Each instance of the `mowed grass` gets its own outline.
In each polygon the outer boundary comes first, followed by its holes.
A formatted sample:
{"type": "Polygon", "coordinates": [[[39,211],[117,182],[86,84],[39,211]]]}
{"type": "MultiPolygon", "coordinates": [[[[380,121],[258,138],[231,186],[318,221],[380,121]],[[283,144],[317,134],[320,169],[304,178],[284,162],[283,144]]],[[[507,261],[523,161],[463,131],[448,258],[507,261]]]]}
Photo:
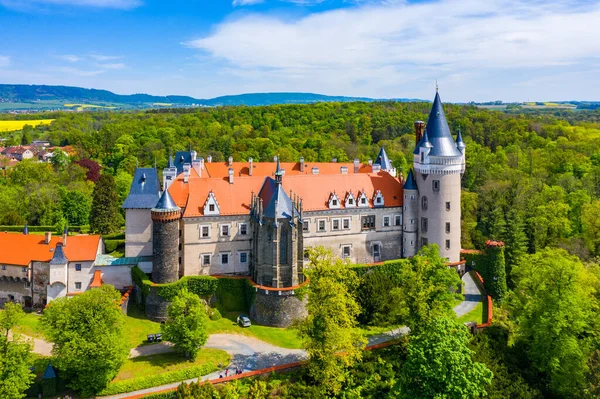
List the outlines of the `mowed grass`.
{"type": "Polygon", "coordinates": [[[222,312],[223,316],[220,320],[214,321],[210,321],[208,325],[208,330],[209,334],[224,333],[243,335],[256,338],[271,344],[285,348],[294,349],[299,349],[302,347],[300,338],[295,330],[290,328],[282,328],[270,327],[258,325],[253,322],[252,326],[243,328],[236,324],[236,320],[240,312],[222,312]]]}
{"type": "Polygon", "coordinates": [[[147,344],[147,334],[153,334],[160,333],[160,324],[147,319],[142,309],[141,309],[131,300],[129,304],[127,317],[126,318],[124,328],[124,333],[128,340],[128,345],[130,349],[141,345],[147,344]]]}
{"type": "Polygon", "coordinates": [[[458,317],[457,321],[462,324],[468,322],[475,322],[479,324],[483,324],[486,319],[485,310],[482,302],[479,302],[473,310],[467,313],[460,317],[458,317]]]}
{"type": "Polygon", "coordinates": [[[228,364],[230,361],[230,357],[225,351],[211,348],[202,348],[194,362],[187,361],[180,353],[166,353],[127,359],[112,382],[115,382],[171,372],[208,364],[212,364],[216,371],[219,364],[228,364]]]}
{"type": "Polygon", "coordinates": [[[29,125],[34,127],[40,125],[50,124],[55,119],[41,119],[39,120],[0,120],[0,131],[17,131],[22,129],[25,125],[29,125]]]}

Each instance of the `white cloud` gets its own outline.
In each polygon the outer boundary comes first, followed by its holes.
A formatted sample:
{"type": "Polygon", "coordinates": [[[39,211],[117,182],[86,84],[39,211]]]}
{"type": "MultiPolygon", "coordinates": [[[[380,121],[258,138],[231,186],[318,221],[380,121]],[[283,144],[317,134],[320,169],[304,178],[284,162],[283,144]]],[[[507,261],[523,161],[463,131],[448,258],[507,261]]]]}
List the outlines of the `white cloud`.
{"type": "Polygon", "coordinates": [[[319,4],[324,2],[326,0],[280,0],[280,1],[297,4],[298,5],[303,5],[310,6],[319,4]]]}
{"type": "Polygon", "coordinates": [[[86,7],[101,8],[124,9],[134,9],[142,4],[142,0],[0,0],[0,5],[10,8],[25,11],[35,10],[38,6],[71,6],[86,7]]]}
{"type": "Polygon", "coordinates": [[[98,64],[98,67],[105,69],[119,70],[125,68],[125,64],[123,63],[110,63],[106,64],[98,64]]]}
{"type": "Polygon", "coordinates": [[[6,67],[10,65],[11,61],[11,57],[7,56],[4,56],[0,55],[0,68],[6,67]]]}
{"type": "Polygon", "coordinates": [[[264,0],[233,0],[232,2],[232,6],[236,7],[237,6],[247,6],[251,5],[260,4],[264,2],[264,0]]]}
{"type": "Polygon", "coordinates": [[[81,57],[74,55],[66,54],[68,55],[65,55],[57,56],[57,58],[73,63],[81,61],[81,57]]]}
{"type": "Polygon", "coordinates": [[[90,77],[99,75],[105,72],[104,70],[86,70],[72,67],[68,66],[60,66],[62,67],[50,68],[50,71],[59,73],[64,74],[77,76],[84,77],[90,77]]]}
{"type": "Polygon", "coordinates": [[[102,55],[100,54],[92,53],[88,55],[90,57],[97,61],[102,62],[118,60],[124,58],[123,56],[102,55]]]}
{"type": "MultiPolygon", "coordinates": [[[[286,89],[296,88],[324,91],[331,93],[397,96],[399,88],[429,85],[437,78],[458,90],[472,79],[482,80],[510,74],[516,82],[539,70],[550,70],[557,67],[585,66],[588,59],[600,52],[600,41],[589,39],[600,36],[600,8],[599,3],[583,5],[573,0],[556,0],[548,2],[523,0],[442,0],[433,2],[413,3],[368,4],[311,14],[296,20],[265,14],[252,14],[218,24],[210,35],[183,44],[202,51],[203,56],[225,63],[221,73],[242,77],[250,84],[261,81],[286,89]]],[[[490,81],[490,87],[498,83],[490,81]]]]}

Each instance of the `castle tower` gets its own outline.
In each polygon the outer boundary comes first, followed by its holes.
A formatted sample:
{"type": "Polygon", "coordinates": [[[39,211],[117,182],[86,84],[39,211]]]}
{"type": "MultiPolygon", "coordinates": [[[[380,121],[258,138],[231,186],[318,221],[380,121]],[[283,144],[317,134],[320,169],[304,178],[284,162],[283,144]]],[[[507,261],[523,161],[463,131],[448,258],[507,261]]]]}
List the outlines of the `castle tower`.
{"type": "Polygon", "coordinates": [[[167,168],[163,169],[163,179],[162,190],[167,191],[170,185],[176,180],[177,174],[177,169],[174,164],[172,156],[169,156],[169,162],[167,168]]]}
{"type": "Polygon", "coordinates": [[[153,259],[152,281],[156,283],[167,283],[179,280],[179,220],[181,216],[181,210],[175,203],[167,190],[165,190],[156,205],[151,211],[152,223],[153,259]]]}
{"type": "Polygon", "coordinates": [[[419,198],[418,209],[418,249],[427,244],[436,243],[440,248],[440,255],[447,258],[451,262],[459,261],[461,245],[461,177],[465,169],[465,146],[460,133],[455,141],[452,136],[446,119],[439,94],[437,91],[431,110],[425,131],[414,151],[414,160],[415,178],[418,189],[419,198]]]}
{"type": "Polygon", "coordinates": [[[373,164],[379,166],[379,169],[387,172],[391,175],[395,177],[396,177],[396,168],[393,167],[391,162],[383,146],[382,146],[378,155],[377,158],[373,164]]]}
{"type": "Polygon", "coordinates": [[[404,194],[403,205],[403,240],[402,244],[403,252],[403,257],[411,257],[415,255],[418,244],[418,189],[412,169],[410,169],[406,180],[403,187],[404,194]]]}

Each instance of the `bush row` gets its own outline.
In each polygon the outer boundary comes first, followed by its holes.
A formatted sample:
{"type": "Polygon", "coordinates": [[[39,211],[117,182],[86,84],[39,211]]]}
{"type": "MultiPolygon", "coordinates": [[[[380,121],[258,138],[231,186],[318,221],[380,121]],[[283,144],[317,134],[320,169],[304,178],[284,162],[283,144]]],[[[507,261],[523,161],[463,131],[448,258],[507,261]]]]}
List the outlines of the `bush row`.
{"type": "MultiPolygon", "coordinates": [[[[56,226],[28,226],[28,232],[56,232],[56,226]]],[[[0,231],[5,232],[23,232],[24,226],[0,226],[0,231]]],[[[82,226],[68,226],[69,233],[70,232],[85,233],[89,232],[89,226],[86,225],[82,226]]]]}
{"type": "Polygon", "coordinates": [[[110,383],[105,389],[98,393],[99,396],[114,395],[163,385],[194,378],[208,374],[219,369],[214,365],[210,363],[204,365],[191,367],[191,368],[137,378],[110,383]]]}
{"type": "Polygon", "coordinates": [[[106,239],[104,240],[106,252],[109,253],[114,252],[117,248],[122,247],[126,244],[124,239],[106,239]]]}

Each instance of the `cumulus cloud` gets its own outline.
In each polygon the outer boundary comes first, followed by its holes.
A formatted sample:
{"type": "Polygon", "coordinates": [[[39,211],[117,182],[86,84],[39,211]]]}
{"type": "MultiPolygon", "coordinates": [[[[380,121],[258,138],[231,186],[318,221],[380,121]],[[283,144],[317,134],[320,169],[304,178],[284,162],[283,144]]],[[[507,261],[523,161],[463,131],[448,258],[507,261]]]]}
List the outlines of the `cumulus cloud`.
{"type": "Polygon", "coordinates": [[[4,56],[0,55],[0,68],[9,66],[11,62],[11,58],[8,56],[4,56]]]}
{"type": "Polygon", "coordinates": [[[125,64],[123,63],[109,63],[105,64],[99,64],[98,67],[105,69],[119,70],[125,68],[125,64]]]}
{"type": "Polygon", "coordinates": [[[104,55],[95,53],[93,53],[89,54],[89,58],[90,57],[97,61],[102,62],[112,61],[117,60],[124,58],[123,56],[104,55]]]}
{"type": "Polygon", "coordinates": [[[142,4],[142,0],[0,0],[0,5],[10,8],[24,11],[33,10],[37,7],[42,6],[69,6],[88,7],[101,8],[124,9],[134,9],[142,4]]]}
{"type": "Polygon", "coordinates": [[[264,0],[233,0],[232,2],[232,6],[247,6],[251,5],[260,4],[264,2],[264,0]]]}
{"type": "Polygon", "coordinates": [[[50,68],[50,71],[55,72],[63,74],[72,75],[82,77],[90,77],[99,75],[105,72],[104,70],[86,70],[72,67],[68,66],[60,66],[62,67],[50,68]]]}
{"type": "Polygon", "coordinates": [[[81,61],[81,57],[74,55],[68,54],[66,55],[57,56],[57,58],[73,63],[81,61]]]}
{"type": "Polygon", "coordinates": [[[417,81],[421,83],[437,79],[458,82],[494,72],[505,73],[512,71],[517,74],[560,66],[582,65],[595,54],[600,53],[600,41],[590,39],[600,35],[600,7],[598,3],[580,3],[573,0],[557,0],[546,2],[539,0],[441,0],[430,2],[410,3],[404,2],[374,3],[310,14],[299,19],[291,20],[285,17],[255,13],[219,23],[209,35],[183,44],[200,51],[202,56],[220,60],[226,65],[226,73],[258,79],[279,79],[289,85],[295,82],[347,92],[351,88],[398,86],[417,81]]]}

